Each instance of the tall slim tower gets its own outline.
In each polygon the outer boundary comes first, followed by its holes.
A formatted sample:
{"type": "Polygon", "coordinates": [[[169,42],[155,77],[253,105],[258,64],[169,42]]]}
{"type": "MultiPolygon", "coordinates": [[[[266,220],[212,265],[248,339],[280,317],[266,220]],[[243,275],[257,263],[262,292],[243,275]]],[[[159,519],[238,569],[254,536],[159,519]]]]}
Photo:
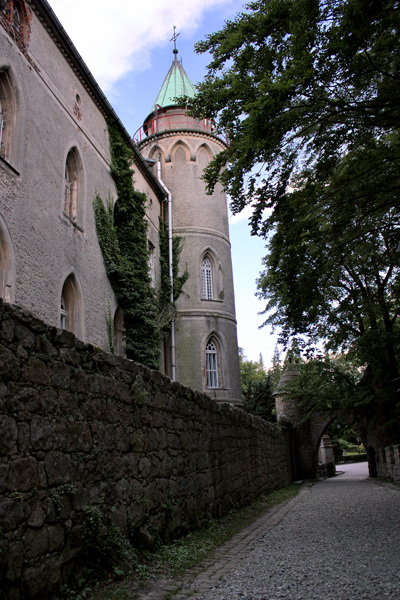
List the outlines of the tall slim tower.
{"type": "Polygon", "coordinates": [[[188,269],[189,277],[177,302],[178,315],[175,333],[175,366],[176,380],[183,384],[206,393],[216,400],[228,402],[238,405],[242,404],[239,368],[233,281],[226,196],[221,186],[216,188],[212,196],[206,195],[204,182],[201,178],[205,167],[211,159],[225,147],[225,141],[213,133],[213,122],[206,119],[199,121],[188,116],[183,108],[174,99],[183,95],[194,96],[195,89],[178,58],[175,42],[174,59],[154,104],[136,140],[143,155],[157,162],[159,176],[170,193],[173,234],[181,236],[183,241],[180,259],[181,270],[188,269]]]}

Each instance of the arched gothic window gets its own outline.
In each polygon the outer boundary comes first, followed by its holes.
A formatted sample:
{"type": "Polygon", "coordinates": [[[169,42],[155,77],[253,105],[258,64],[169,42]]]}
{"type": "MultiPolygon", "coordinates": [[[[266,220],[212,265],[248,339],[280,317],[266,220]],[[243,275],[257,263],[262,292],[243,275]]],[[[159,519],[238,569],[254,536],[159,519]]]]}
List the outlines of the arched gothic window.
{"type": "Polygon", "coordinates": [[[0,73],[0,155],[8,161],[12,161],[12,150],[16,145],[15,141],[16,117],[16,108],[14,95],[8,71],[3,69],[0,73]]]}
{"type": "Polygon", "coordinates": [[[77,335],[78,321],[78,292],[75,279],[73,273],[66,278],[63,286],[60,303],[60,328],[71,332],[77,335]]]}
{"type": "Polygon", "coordinates": [[[12,281],[13,255],[10,251],[9,245],[3,232],[0,226],[0,297],[6,302],[11,303],[12,301],[13,288],[12,281]]]}
{"type": "Polygon", "coordinates": [[[206,348],[206,388],[218,388],[218,358],[217,347],[212,339],[207,342],[206,348]]]}
{"type": "Polygon", "coordinates": [[[76,152],[73,148],[68,154],[65,165],[65,184],[64,207],[64,214],[73,221],[76,221],[77,217],[77,205],[78,183],[78,166],[76,152]]]}
{"type": "Polygon", "coordinates": [[[213,291],[212,270],[212,266],[209,257],[205,256],[202,262],[202,299],[213,300],[213,291]]]}

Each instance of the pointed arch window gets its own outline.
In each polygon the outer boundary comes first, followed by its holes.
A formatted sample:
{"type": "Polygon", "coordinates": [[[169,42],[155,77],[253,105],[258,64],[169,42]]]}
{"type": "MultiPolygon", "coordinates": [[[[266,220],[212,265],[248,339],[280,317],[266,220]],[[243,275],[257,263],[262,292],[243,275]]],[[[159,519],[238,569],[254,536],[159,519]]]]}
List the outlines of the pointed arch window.
{"type": "Polygon", "coordinates": [[[13,253],[9,243],[7,243],[7,238],[0,224],[0,298],[2,298],[4,302],[11,303],[13,298],[13,268],[15,264],[13,253]]]}
{"type": "Polygon", "coordinates": [[[202,295],[203,299],[213,300],[213,290],[212,271],[212,267],[209,257],[205,256],[202,262],[202,295]]]}
{"type": "Polygon", "coordinates": [[[60,328],[71,332],[78,336],[79,322],[79,294],[75,278],[73,274],[70,274],[65,281],[62,290],[60,302],[60,319],[59,317],[60,328]]]}
{"type": "Polygon", "coordinates": [[[77,203],[78,181],[78,166],[77,161],[76,152],[73,148],[68,154],[65,165],[65,182],[64,205],[64,214],[75,222],[77,218],[77,203]]]}
{"type": "Polygon", "coordinates": [[[16,118],[16,106],[12,83],[11,83],[9,70],[2,70],[0,73],[0,155],[9,162],[14,162],[14,157],[16,145],[16,127],[17,123],[16,118]]]}
{"type": "Polygon", "coordinates": [[[213,340],[209,340],[206,346],[206,388],[218,388],[218,356],[216,344],[213,340]]]}

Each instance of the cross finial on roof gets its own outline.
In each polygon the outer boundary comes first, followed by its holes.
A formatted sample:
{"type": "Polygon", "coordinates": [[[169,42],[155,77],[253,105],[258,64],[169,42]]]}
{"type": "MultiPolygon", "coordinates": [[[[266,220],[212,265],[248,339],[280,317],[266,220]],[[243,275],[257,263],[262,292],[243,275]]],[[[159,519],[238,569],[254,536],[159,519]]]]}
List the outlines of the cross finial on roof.
{"type": "Polygon", "coordinates": [[[174,48],[173,52],[175,55],[178,54],[178,51],[176,47],[176,40],[180,33],[176,33],[176,26],[173,26],[173,35],[170,41],[173,41],[174,43],[174,48]]]}

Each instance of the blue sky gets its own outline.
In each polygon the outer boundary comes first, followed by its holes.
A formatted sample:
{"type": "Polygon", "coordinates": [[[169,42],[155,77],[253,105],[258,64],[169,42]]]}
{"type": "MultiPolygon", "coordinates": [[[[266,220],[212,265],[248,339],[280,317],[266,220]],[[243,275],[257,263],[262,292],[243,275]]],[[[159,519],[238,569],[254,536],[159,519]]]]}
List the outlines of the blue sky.
{"type": "MultiPolygon", "coordinates": [[[[173,59],[171,38],[174,24],[178,34],[177,47],[185,69],[194,85],[204,77],[209,59],[208,55],[199,55],[194,52],[194,44],[208,34],[221,29],[225,21],[233,18],[243,7],[242,0],[153,0],[147,3],[140,0],[117,0],[113,3],[103,0],[50,0],[49,3],[128,131],[132,137],[150,111],[173,59]]],[[[257,314],[264,309],[264,303],[256,298],[256,279],[262,269],[261,259],[265,254],[265,245],[262,239],[250,236],[247,213],[230,218],[230,231],[234,277],[239,346],[243,348],[248,359],[257,361],[261,352],[265,365],[269,366],[272,359],[276,339],[268,328],[258,329],[264,318],[257,314]]]]}

